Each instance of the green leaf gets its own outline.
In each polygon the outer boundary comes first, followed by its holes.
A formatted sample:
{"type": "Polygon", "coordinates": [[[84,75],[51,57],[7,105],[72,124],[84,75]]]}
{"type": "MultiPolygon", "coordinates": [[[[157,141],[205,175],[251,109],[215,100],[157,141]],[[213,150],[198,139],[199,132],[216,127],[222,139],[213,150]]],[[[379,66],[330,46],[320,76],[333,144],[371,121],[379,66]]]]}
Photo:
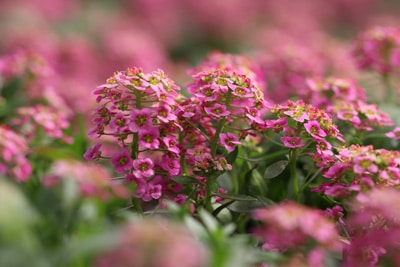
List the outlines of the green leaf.
{"type": "Polygon", "coordinates": [[[186,185],[187,184],[191,184],[195,183],[204,184],[203,182],[194,177],[190,176],[175,176],[177,177],[173,177],[172,180],[180,184],[186,185]]]}
{"type": "Polygon", "coordinates": [[[219,186],[228,191],[232,191],[233,189],[232,179],[231,175],[227,172],[224,172],[222,175],[218,176],[218,177],[216,181],[219,186]]]}
{"type": "Polygon", "coordinates": [[[227,208],[232,211],[239,213],[246,212],[250,212],[255,209],[260,208],[265,206],[261,201],[257,200],[253,200],[251,201],[236,201],[229,206],[227,208]]]}
{"type": "Polygon", "coordinates": [[[225,157],[227,161],[229,164],[233,164],[235,161],[238,155],[239,148],[237,145],[234,150],[231,152],[225,157]]]}
{"type": "Polygon", "coordinates": [[[251,196],[239,194],[225,194],[215,193],[214,195],[227,199],[235,200],[240,201],[252,201],[257,200],[257,199],[251,196]]]}
{"type": "Polygon", "coordinates": [[[288,160],[280,160],[267,167],[264,173],[264,178],[267,179],[271,179],[276,177],[280,175],[285,169],[289,162],[288,160]]]}

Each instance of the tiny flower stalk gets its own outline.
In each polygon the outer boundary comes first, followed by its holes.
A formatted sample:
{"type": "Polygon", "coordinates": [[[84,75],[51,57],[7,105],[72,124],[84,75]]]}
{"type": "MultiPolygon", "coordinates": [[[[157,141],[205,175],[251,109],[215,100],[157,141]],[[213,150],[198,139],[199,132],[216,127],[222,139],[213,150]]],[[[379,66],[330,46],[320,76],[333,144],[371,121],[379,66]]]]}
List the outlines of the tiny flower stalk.
{"type": "Polygon", "coordinates": [[[297,149],[290,149],[289,155],[290,173],[290,177],[292,185],[293,193],[293,195],[296,201],[300,200],[299,199],[299,186],[297,176],[296,164],[297,158],[297,153],[298,153],[297,149]]]}

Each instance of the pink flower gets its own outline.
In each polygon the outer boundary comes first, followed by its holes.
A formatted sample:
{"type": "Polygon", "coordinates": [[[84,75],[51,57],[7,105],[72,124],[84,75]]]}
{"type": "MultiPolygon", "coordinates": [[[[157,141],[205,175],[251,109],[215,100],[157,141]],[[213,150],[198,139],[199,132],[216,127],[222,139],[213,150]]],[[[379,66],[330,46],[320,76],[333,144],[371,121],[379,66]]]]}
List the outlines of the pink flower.
{"type": "Polygon", "coordinates": [[[149,158],[144,158],[142,159],[135,159],[132,164],[134,169],[133,173],[136,177],[141,178],[149,178],[153,176],[154,174],[154,165],[153,161],[149,158]]]}
{"type": "Polygon", "coordinates": [[[315,120],[311,120],[304,124],[304,126],[306,130],[311,136],[316,137],[326,137],[327,135],[327,133],[322,129],[321,128],[319,122],[315,120]]]}
{"type": "Polygon", "coordinates": [[[227,109],[225,105],[222,105],[218,103],[213,103],[213,105],[204,107],[205,112],[210,115],[212,115],[219,118],[221,117],[228,116],[230,113],[227,109]]]}
{"type": "Polygon", "coordinates": [[[177,140],[175,135],[168,135],[162,140],[165,145],[167,148],[167,150],[173,153],[178,154],[180,153],[180,150],[177,144],[177,140]]]}
{"type": "Polygon", "coordinates": [[[355,157],[353,162],[354,162],[353,168],[355,173],[360,174],[367,171],[373,173],[379,172],[378,171],[378,166],[375,164],[374,163],[376,157],[373,155],[365,155],[363,156],[359,156],[355,157]]]}
{"type": "Polygon", "coordinates": [[[386,133],[386,136],[395,140],[400,140],[400,127],[396,127],[393,131],[386,133]]]}
{"type": "Polygon", "coordinates": [[[147,186],[145,194],[142,197],[143,200],[147,202],[152,200],[155,199],[159,199],[162,195],[162,186],[159,184],[154,185],[156,184],[149,183],[147,186]]]}
{"type": "Polygon", "coordinates": [[[101,152],[100,149],[102,145],[99,143],[89,148],[83,155],[86,160],[93,160],[99,158],[101,156],[101,152]]]}
{"type": "Polygon", "coordinates": [[[277,132],[279,132],[283,130],[288,124],[287,118],[285,117],[274,120],[266,120],[266,125],[268,129],[271,129],[277,132]]]}
{"type": "Polygon", "coordinates": [[[221,133],[219,136],[221,145],[224,146],[227,151],[229,151],[229,152],[234,150],[236,146],[240,144],[240,142],[238,138],[234,133],[229,132],[227,133],[221,133]]]}
{"type": "Polygon", "coordinates": [[[302,143],[302,141],[300,137],[284,136],[285,137],[281,137],[281,140],[286,147],[293,149],[295,149],[299,147],[305,146],[305,143],[302,143]]]}
{"type": "Polygon", "coordinates": [[[113,164],[114,168],[117,173],[123,173],[126,171],[131,169],[132,167],[132,161],[130,153],[127,149],[123,149],[120,153],[114,154],[111,158],[111,163],[113,164]]]}
{"type": "Polygon", "coordinates": [[[151,111],[152,113],[151,109],[147,108],[142,108],[144,109],[133,109],[131,112],[130,117],[130,121],[131,121],[129,125],[130,130],[134,132],[137,132],[150,127],[152,126],[151,111]]]}
{"type": "Polygon", "coordinates": [[[142,129],[139,133],[139,143],[140,147],[144,148],[153,149],[158,149],[159,147],[159,139],[158,141],[159,133],[159,129],[158,129],[154,127],[149,127],[151,128],[142,129]]]}
{"type": "Polygon", "coordinates": [[[263,243],[268,247],[275,248],[279,250],[298,249],[302,246],[306,246],[312,240],[317,243],[316,246],[323,247],[328,250],[335,251],[340,251],[341,247],[339,236],[334,224],[319,210],[314,209],[301,205],[297,203],[288,201],[280,204],[270,206],[267,208],[259,209],[254,212],[253,217],[262,223],[254,231],[256,236],[260,238],[263,243]]]}
{"type": "Polygon", "coordinates": [[[162,158],[161,167],[168,172],[170,176],[174,176],[179,175],[179,174],[181,170],[181,166],[180,162],[176,159],[169,157],[171,156],[165,155],[162,158]]]}
{"type": "Polygon", "coordinates": [[[170,106],[168,105],[162,105],[158,107],[158,109],[157,118],[161,121],[165,123],[168,123],[169,121],[173,121],[177,119],[177,116],[171,112],[172,110],[170,106]]]}

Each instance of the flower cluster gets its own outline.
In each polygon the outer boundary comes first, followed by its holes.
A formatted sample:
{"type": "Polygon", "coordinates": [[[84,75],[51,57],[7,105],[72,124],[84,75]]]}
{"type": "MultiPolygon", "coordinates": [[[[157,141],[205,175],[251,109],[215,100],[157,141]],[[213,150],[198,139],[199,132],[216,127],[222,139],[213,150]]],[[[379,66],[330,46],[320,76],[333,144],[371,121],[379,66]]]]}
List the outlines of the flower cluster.
{"type": "Polygon", "coordinates": [[[55,139],[61,140],[67,143],[72,143],[72,138],[64,133],[65,129],[69,128],[70,124],[68,117],[66,113],[54,107],[41,105],[39,104],[34,106],[28,107],[22,107],[17,109],[17,117],[11,122],[14,126],[18,127],[20,133],[29,141],[30,141],[41,133],[45,136],[55,139]]]}
{"type": "Polygon", "coordinates": [[[270,53],[265,59],[261,59],[261,64],[264,75],[264,79],[268,82],[265,94],[271,98],[274,102],[281,103],[293,96],[302,95],[307,92],[307,79],[314,76],[323,75],[322,64],[320,59],[321,57],[302,46],[296,45],[282,46],[279,43],[279,48],[275,49],[274,53],[270,53]],[[318,62],[318,64],[310,64],[310,62],[318,62]]]}
{"type": "Polygon", "coordinates": [[[342,244],[339,240],[339,235],[335,227],[334,223],[325,216],[322,211],[306,207],[294,202],[285,202],[266,208],[260,209],[255,211],[253,217],[262,223],[254,229],[254,234],[260,239],[263,244],[263,250],[269,250],[290,253],[291,250],[299,251],[299,247],[307,257],[306,262],[311,263],[320,263],[316,266],[323,266],[322,263],[328,252],[338,252],[342,249],[342,244]]]}
{"type": "Polygon", "coordinates": [[[53,163],[50,168],[43,177],[42,182],[46,187],[52,187],[66,180],[70,180],[74,181],[79,189],[79,191],[83,196],[94,197],[98,198],[102,200],[107,200],[113,197],[126,198],[128,197],[128,190],[118,181],[112,181],[110,172],[106,168],[90,162],[82,162],[75,160],[58,160],[53,163]]]}
{"type": "Polygon", "coordinates": [[[369,190],[375,187],[389,186],[390,187],[397,187],[400,183],[400,152],[382,149],[375,149],[371,146],[350,145],[350,147],[338,148],[338,154],[325,157],[325,160],[316,162],[318,166],[324,168],[323,176],[331,180],[330,182],[325,182],[318,186],[312,189],[312,191],[319,192],[332,197],[342,197],[347,196],[352,192],[356,192],[369,190]]]}
{"type": "Polygon", "coordinates": [[[368,104],[366,101],[365,89],[359,86],[355,81],[347,79],[336,78],[319,79],[308,79],[308,84],[310,91],[301,98],[308,101],[313,105],[320,108],[324,108],[328,113],[332,114],[333,118],[342,121],[348,122],[351,126],[358,130],[371,131],[378,126],[392,126],[394,121],[384,112],[380,110],[376,104],[368,104]]]}
{"type": "Polygon", "coordinates": [[[218,51],[214,51],[209,54],[207,58],[203,60],[194,68],[189,70],[189,74],[194,75],[201,72],[209,72],[219,70],[224,70],[231,73],[236,73],[244,75],[255,81],[262,87],[264,87],[265,81],[264,81],[261,67],[247,57],[243,55],[236,55],[224,53],[218,51]]]}
{"type": "Polygon", "coordinates": [[[180,225],[161,219],[156,220],[148,219],[143,219],[128,223],[123,227],[120,230],[116,244],[110,249],[97,258],[94,266],[99,267],[109,267],[113,266],[120,267],[124,266],[139,267],[145,266],[150,267],[173,267],[177,266],[188,267],[205,267],[207,263],[207,251],[190,233],[187,229],[180,225]]]}
{"type": "Polygon", "coordinates": [[[393,27],[381,27],[377,26],[364,31],[355,41],[352,53],[359,68],[363,70],[372,70],[382,74],[389,74],[396,70],[400,67],[400,29],[393,27]]]}
{"type": "Polygon", "coordinates": [[[368,104],[362,101],[358,101],[350,102],[346,101],[342,101],[336,103],[332,108],[332,112],[338,120],[345,121],[349,122],[351,126],[358,130],[368,131],[372,131],[376,127],[389,126],[393,126],[394,124],[393,120],[389,116],[388,114],[380,110],[376,104],[368,104]]]}
{"type": "Polygon", "coordinates": [[[326,78],[311,78],[307,79],[307,85],[308,89],[301,97],[303,100],[319,108],[328,109],[333,106],[338,102],[348,101],[349,102],[362,101],[366,101],[365,89],[361,87],[353,80],[349,79],[332,77],[326,78]]]}
{"type": "Polygon", "coordinates": [[[30,177],[32,171],[32,167],[27,158],[27,154],[29,153],[29,150],[27,142],[22,136],[16,133],[12,130],[6,126],[0,125],[0,174],[5,174],[15,178],[16,181],[20,182],[27,181],[30,177]]]}
{"type": "Polygon", "coordinates": [[[308,142],[315,143],[317,151],[328,151],[332,146],[329,139],[342,142],[344,141],[340,132],[335,124],[333,124],[331,116],[323,110],[305,103],[301,100],[294,102],[289,100],[284,104],[279,104],[270,106],[270,111],[279,119],[269,119],[265,120],[265,127],[278,133],[284,134],[281,138],[281,140],[286,147],[293,149],[306,146],[308,142]]]}
{"type": "Polygon", "coordinates": [[[115,73],[112,77],[108,79],[106,84],[101,85],[93,92],[97,97],[97,102],[101,104],[95,111],[95,117],[93,121],[96,125],[95,129],[91,131],[90,135],[105,136],[116,139],[119,148],[110,155],[103,155],[100,144],[96,144],[85,153],[85,159],[108,158],[111,162],[116,172],[125,175],[125,180],[136,184],[136,196],[146,201],[161,198],[161,191],[168,192],[170,188],[174,188],[173,181],[164,179],[181,173],[180,152],[177,140],[183,136],[182,129],[178,123],[176,114],[178,106],[177,102],[179,98],[178,87],[160,70],[146,74],[139,69],[135,68],[115,73]]]}
{"type": "Polygon", "coordinates": [[[400,263],[400,259],[399,255],[400,249],[398,241],[400,237],[400,192],[392,188],[383,188],[381,189],[374,189],[366,193],[359,194],[353,201],[349,203],[349,210],[350,214],[347,220],[350,243],[344,250],[344,267],[379,266],[398,266],[400,263]]]}

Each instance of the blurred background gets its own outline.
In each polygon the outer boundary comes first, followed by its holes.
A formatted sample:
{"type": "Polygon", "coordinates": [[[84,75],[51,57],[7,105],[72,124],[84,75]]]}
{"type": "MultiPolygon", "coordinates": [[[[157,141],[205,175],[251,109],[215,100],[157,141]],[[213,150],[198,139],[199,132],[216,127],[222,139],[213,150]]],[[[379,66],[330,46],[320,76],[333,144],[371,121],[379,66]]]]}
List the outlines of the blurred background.
{"type": "Polygon", "coordinates": [[[291,72],[306,72],[313,75],[324,75],[332,73],[356,77],[357,73],[349,55],[349,47],[352,41],[359,32],[373,25],[399,25],[400,2],[396,0],[332,0],[328,1],[312,0],[282,0],[278,1],[268,0],[243,1],[239,0],[200,1],[194,0],[103,0],[99,1],[89,0],[30,0],[0,0],[0,54],[4,55],[21,51],[38,54],[46,61],[52,72],[47,74],[46,82],[55,86],[57,92],[72,109],[83,112],[92,109],[89,101],[91,91],[118,70],[123,70],[129,67],[141,67],[146,72],[161,68],[179,84],[184,84],[188,78],[186,69],[196,64],[212,51],[245,54],[261,63],[267,71],[266,79],[273,79],[282,73],[282,68],[291,68],[291,72]],[[290,64],[285,63],[285,59],[290,60],[290,64]]]}

